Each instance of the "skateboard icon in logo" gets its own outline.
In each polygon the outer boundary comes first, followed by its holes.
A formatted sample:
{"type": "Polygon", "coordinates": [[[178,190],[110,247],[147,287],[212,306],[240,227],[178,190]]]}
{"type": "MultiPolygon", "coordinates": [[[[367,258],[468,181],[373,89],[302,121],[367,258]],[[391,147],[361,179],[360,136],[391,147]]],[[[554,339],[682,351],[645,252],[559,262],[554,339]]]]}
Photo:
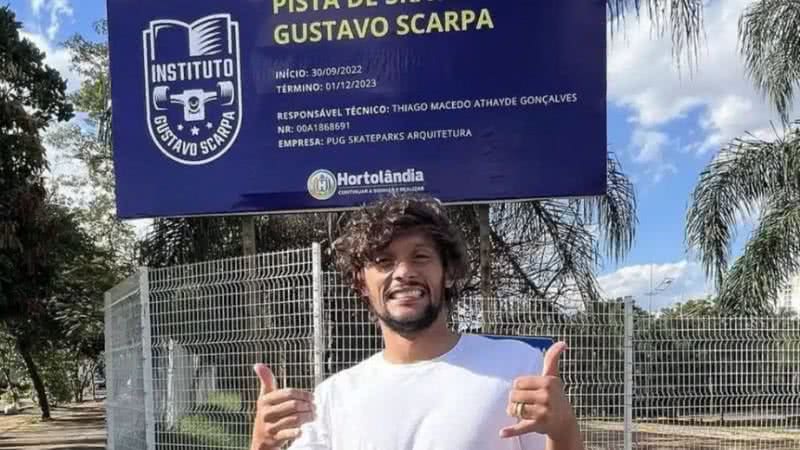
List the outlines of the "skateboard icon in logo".
{"type": "Polygon", "coordinates": [[[188,122],[204,121],[206,117],[205,107],[206,103],[217,100],[222,101],[224,107],[234,105],[235,99],[234,86],[232,82],[228,81],[222,81],[217,83],[218,90],[214,91],[205,91],[201,89],[187,89],[178,94],[169,94],[169,86],[157,86],[153,92],[153,98],[154,106],[157,111],[164,111],[168,109],[168,103],[174,103],[182,106],[184,113],[184,120],[188,122]]]}
{"type": "Polygon", "coordinates": [[[189,165],[207,164],[225,154],[235,142],[241,126],[242,114],[241,77],[238,23],[227,14],[217,14],[201,18],[191,23],[168,19],[152,21],[143,33],[148,127],[153,142],[164,155],[177,162],[189,165]]]}

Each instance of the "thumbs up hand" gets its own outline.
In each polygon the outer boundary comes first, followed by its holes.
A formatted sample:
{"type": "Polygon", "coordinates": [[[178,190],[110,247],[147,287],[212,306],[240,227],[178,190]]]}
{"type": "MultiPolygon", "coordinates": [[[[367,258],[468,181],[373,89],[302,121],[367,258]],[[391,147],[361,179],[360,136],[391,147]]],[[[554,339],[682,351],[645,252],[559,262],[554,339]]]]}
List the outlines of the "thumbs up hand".
{"type": "Polygon", "coordinates": [[[277,389],[272,372],[268,367],[262,364],[255,364],[254,369],[260,380],[260,391],[258,399],[250,450],[277,450],[286,442],[297,438],[300,434],[300,425],[314,420],[314,411],[313,396],[310,392],[294,389],[277,389]]]}
{"type": "Polygon", "coordinates": [[[507,438],[533,432],[547,435],[551,442],[548,448],[569,449],[583,449],[582,441],[574,412],[564,392],[558,371],[558,365],[561,354],[566,348],[565,342],[558,342],[549,348],[544,357],[543,372],[540,376],[533,375],[520,377],[514,380],[507,408],[508,415],[519,418],[518,423],[500,430],[500,437],[507,438]]]}

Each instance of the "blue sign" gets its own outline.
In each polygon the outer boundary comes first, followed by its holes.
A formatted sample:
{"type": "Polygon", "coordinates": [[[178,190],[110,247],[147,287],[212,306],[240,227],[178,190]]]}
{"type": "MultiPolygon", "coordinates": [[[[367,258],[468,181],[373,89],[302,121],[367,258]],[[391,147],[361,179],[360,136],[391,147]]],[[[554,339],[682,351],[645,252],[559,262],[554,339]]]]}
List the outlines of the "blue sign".
{"type": "Polygon", "coordinates": [[[515,336],[493,335],[482,335],[485,337],[497,340],[517,340],[526,344],[533,348],[540,350],[544,354],[554,343],[553,339],[548,337],[534,336],[515,336]]]}
{"type": "Polygon", "coordinates": [[[604,0],[107,0],[111,65],[113,130],[118,215],[125,218],[346,209],[392,192],[427,192],[448,203],[601,195],[606,189],[606,13],[604,0]]]}

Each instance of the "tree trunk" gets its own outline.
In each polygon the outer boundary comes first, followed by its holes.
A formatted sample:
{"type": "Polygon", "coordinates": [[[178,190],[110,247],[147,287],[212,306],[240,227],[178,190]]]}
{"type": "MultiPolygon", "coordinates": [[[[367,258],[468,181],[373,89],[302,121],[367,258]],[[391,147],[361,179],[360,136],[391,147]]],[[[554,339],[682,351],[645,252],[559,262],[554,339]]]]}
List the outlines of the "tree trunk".
{"type": "Polygon", "coordinates": [[[482,305],[483,318],[482,331],[485,333],[491,333],[494,325],[493,308],[495,304],[492,291],[491,282],[491,242],[489,218],[489,212],[490,206],[487,204],[475,205],[478,217],[480,236],[480,274],[482,305]]]}
{"type": "Polygon", "coordinates": [[[97,363],[93,361],[90,367],[91,367],[90,373],[89,376],[89,382],[91,389],[92,400],[95,401],[97,400],[96,392],[95,377],[95,373],[97,369],[97,363]]]}
{"type": "Polygon", "coordinates": [[[246,256],[250,256],[256,254],[255,222],[255,217],[251,215],[244,215],[241,217],[242,221],[242,238],[243,254],[246,256]]]}
{"type": "Polygon", "coordinates": [[[18,384],[14,383],[10,376],[10,371],[6,368],[1,368],[2,371],[6,378],[8,386],[8,391],[11,394],[14,407],[18,406],[19,402],[19,396],[18,392],[19,388],[18,384]]]}
{"type": "Polygon", "coordinates": [[[85,373],[81,373],[82,371],[82,364],[81,357],[78,355],[76,363],[76,379],[75,402],[78,403],[83,403],[83,393],[85,386],[85,373]]]}
{"type": "Polygon", "coordinates": [[[39,405],[42,412],[41,420],[50,420],[51,416],[45,386],[30,352],[29,349],[19,345],[19,351],[24,361],[37,394],[39,405]]]}
{"type": "Polygon", "coordinates": [[[328,244],[329,248],[333,249],[334,237],[334,222],[336,222],[338,218],[338,214],[330,211],[327,215],[327,224],[328,244]]]}
{"type": "Polygon", "coordinates": [[[81,382],[80,371],[80,367],[79,362],[75,365],[75,369],[72,374],[72,378],[71,387],[73,391],[72,395],[73,399],[72,401],[79,404],[79,391],[81,382]]]}

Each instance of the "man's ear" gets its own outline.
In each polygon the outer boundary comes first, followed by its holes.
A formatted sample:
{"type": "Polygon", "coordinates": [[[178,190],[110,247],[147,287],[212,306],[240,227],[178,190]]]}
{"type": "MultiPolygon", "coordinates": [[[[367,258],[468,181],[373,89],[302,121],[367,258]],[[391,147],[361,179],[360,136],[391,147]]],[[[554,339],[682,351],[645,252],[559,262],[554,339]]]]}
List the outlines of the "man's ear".
{"type": "Polygon", "coordinates": [[[445,275],[445,279],[444,281],[445,287],[449,289],[453,288],[453,287],[455,283],[452,276],[449,273],[445,275]]]}
{"type": "Polygon", "coordinates": [[[359,294],[360,294],[362,298],[369,298],[369,292],[364,281],[363,273],[357,273],[354,279],[354,286],[359,294]]]}

